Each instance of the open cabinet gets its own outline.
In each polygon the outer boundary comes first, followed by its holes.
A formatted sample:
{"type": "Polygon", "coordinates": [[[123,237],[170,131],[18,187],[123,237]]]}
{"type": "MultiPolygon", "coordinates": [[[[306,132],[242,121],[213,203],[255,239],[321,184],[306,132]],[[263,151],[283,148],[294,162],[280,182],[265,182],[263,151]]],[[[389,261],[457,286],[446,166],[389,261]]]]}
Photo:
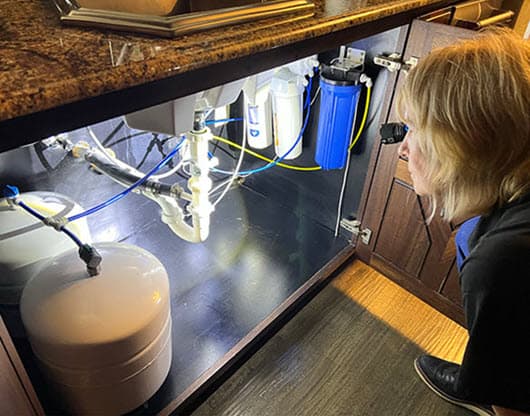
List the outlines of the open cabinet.
{"type": "MultiPolygon", "coordinates": [[[[297,172],[275,168],[246,177],[230,189],[212,216],[210,237],[205,243],[192,244],[179,239],[160,221],[158,207],[153,202],[133,194],[88,219],[94,241],[116,241],[134,244],[152,252],[162,263],[169,273],[172,323],[172,361],[168,376],[158,391],[132,414],[186,414],[258,348],[316,293],[334,272],[355,254],[455,320],[462,322],[452,244],[456,224],[447,226],[437,218],[429,225],[424,224],[428,207],[413,192],[405,161],[398,158],[396,145],[381,145],[378,131],[381,123],[396,120],[392,102],[403,76],[373,64],[373,58],[397,52],[406,58],[423,56],[433,48],[473,35],[473,31],[431,21],[416,20],[409,26],[399,27],[346,45],[366,52],[364,72],[375,82],[363,135],[352,151],[345,183],[343,171],[297,172]],[[355,218],[360,222],[359,230],[352,234],[350,225],[355,218]],[[364,238],[363,230],[370,230],[370,238],[364,238]]],[[[107,178],[90,170],[89,166],[44,143],[37,143],[0,154],[0,178],[3,183],[14,183],[25,191],[51,191],[65,194],[87,209],[123,189],[107,178]]],[[[120,117],[91,126],[94,133],[122,159],[141,170],[156,164],[176,138],[130,129],[120,117]]],[[[61,413],[62,399],[49,390],[30,348],[16,306],[2,305],[0,311],[46,413],[61,413]]],[[[305,134],[302,156],[293,163],[313,167],[319,111],[312,109],[305,134]]],[[[216,144],[209,150],[220,158],[220,166],[234,166],[238,153],[236,147],[216,144]]],[[[238,141],[242,134],[242,127],[216,127],[214,133],[238,141]]],[[[323,51],[317,56],[322,63],[337,57],[339,45],[334,49],[323,51]]],[[[65,133],[72,142],[88,139],[86,131],[82,129],[65,133]]],[[[314,108],[319,109],[316,81],[310,93],[314,108]]],[[[245,170],[263,166],[264,162],[248,159],[245,170]]],[[[231,116],[238,116],[238,103],[232,105],[231,116]]],[[[366,90],[359,99],[360,111],[366,100],[366,90]]],[[[261,152],[274,158],[270,149],[261,152]]],[[[358,117],[354,131],[362,123],[358,117]]]]}
{"type": "MultiPolygon", "coordinates": [[[[160,260],[169,274],[172,324],[172,360],[168,376],[158,391],[132,414],[185,414],[211,389],[259,347],[317,292],[333,273],[353,256],[355,249],[350,231],[337,226],[337,219],[357,214],[372,149],[377,140],[378,121],[383,108],[380,104],[393,81],[393,76],[370,62],[375,55],[402,48],[407,27],[400,27],[346,45],[366,52],[364,72],[373,79],[372,103],[367,114],[364,132],[352,153],[346,184],[343,190],[344,170],[299,172],[277,167],[244,177],[231,188],[211,216],[210,234],[205,242],[194,244],[178,238],[160,219],[160,208],[152,201],[134,193],[87,218],[93,241],[116,241],[135,245],[147,250],[160,260]]],[[[2,182],[15,184],[25,191],[52,191],[67,196],[85,208],[91,207],[124,189],[106,176],[96,174],[85,161],[74,158],[59,146],[40,143],[0,153],[0,175],[2,182]]],[[[123,161],[145,172],[157,163],[180,138],[132,129],[119,117],[90,126],[93,133],[123,161]]],[[[63,403],[49,386],[30,347],[16,305],[2,305],[1,311],[46,413],[61,413],[63,403]]],[[[318,84],[316,76],[309,94],[313,102],[304,137],[302,154],[295,160],[284,160],[289,165],[314,166],[319,104],[318,84]]],[[[219,159],[218,169],[233,170],[240,152],[234,147],[212,140],[209,151],[219,159]]],[[[241,121],[211,128],[213,133],[240,144],[243,132],[241,121]]],[[[85,140],[93,145],[86,128],[63,134],[72,144],[85,140]]],[[[224,116],[212,114],[211,118],[240,117],[243,103],[241,96],[224,116]]],[[[318,55],[321,62],[328,62],[339,55],[339,45],[318,55]]],[[[263,167],[267,163],[247,156],[242,167],[246,170],[263,167]]],[[[227,177],[214,171],[211,175],[215,188],[227,177]]],[[[366,90],[359,98],[358,113],[362,114],[366,100],[366,90]]],[[[274,150],[272,146],[256,151],[274,159],[274,150]]],[[[188,179],[176,176],[175,181],[185,188],[188,179]]],[[[357,117],[355,131],[359,129],[362,117],[357,117]]],[[[222,187],[210,197],[216,200],[222,187]]]]}

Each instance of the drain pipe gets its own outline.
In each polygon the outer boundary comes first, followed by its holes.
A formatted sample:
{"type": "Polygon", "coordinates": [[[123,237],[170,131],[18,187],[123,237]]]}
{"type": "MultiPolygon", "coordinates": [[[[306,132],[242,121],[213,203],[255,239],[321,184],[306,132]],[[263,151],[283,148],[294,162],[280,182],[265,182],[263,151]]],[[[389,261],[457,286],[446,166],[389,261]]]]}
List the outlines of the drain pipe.
{"type": "MultiPolygon", "coordinates": [[[[209,176],[208,141],[212,138],[212,134],[205,124],[206,112],[196,112],[193,130],[186,136],[189,143],[191,155],[190,167],[191,175],[187,185],[192,194],[185,192],[178,184],[168,185],[149,179],[132,192],[138,192],[157,203],[162,208],[161,219],[178,236],[187,241],[195,243],[205,241],[209,234],[210,216],[214,208],[209,200],[208,195],[212,187],[212,182],[209,176]],[[178,198],[190,202],[186,216],[178,203],[178,198]],[[185,219],[191,215],[191,226],[185,219]]],[[[92,148],[83,142],[78,142],[72,149],[73,157],[82,157],[91,164],[99,171],[124,186],[129,186],[142,177],[142,173],[118,160],[113,163],[100,150],[92,148]]]]}
{"type": "Polygon", "coordinates": [[[187,138],[189,145],[191,156],[191,164],[190,169],[191,177],[188,181],[187,186],[191,193],[191,203],[188,207],[188,211],[192,219],[192,226],[188,225],[184,220],[182,211],[175,201],[165,197],[153,199],[162,207],[162,221],[168,225],[175,233],[184,239],[191,242],[200,242],[205,240],[209,236],[210,215],[214,208],[209,199],[208,194],[212,187],[212,182],[209,176],[210,161],[208,157],[208,143],[213,137],[210,130],[205,123],[207,112],[197,111],[195,117],[192,131],[188,133],[187,138]]]}

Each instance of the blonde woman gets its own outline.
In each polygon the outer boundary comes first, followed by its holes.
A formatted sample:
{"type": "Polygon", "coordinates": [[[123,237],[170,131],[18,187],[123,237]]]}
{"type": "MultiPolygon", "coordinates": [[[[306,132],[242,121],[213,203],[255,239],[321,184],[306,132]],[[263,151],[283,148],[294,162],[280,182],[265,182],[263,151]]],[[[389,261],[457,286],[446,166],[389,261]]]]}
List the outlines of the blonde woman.
{"type": "Polygon", "coordinates": [[[432,197],[433,215],[442,214],[445,219],[457,224],[467,219],[457,237],[461,289],[469,336],[463,360],[460,365],[426,355],[418,357],[414,364],[419,377],[436,393],[446,400],[469,409],[480,415],[530,415],[530,42],[523,40],[506,28],[486,31],[475,39],[434,51],[410,71],[399,97],[399,111],[408,130],[399,150],[400,156],[406,157],[416,193],[432,197]]]}

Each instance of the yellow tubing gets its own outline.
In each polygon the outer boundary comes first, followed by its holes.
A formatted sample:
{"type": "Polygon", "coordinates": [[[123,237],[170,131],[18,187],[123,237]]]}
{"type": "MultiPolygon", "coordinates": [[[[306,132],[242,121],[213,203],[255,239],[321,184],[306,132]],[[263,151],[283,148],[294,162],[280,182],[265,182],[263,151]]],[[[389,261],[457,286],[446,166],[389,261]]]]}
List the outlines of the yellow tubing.
{"type": "MultiPolygon", "coordinates": [[[[366,102],[364,110],[363,117],[361,124],[357,133],[348,150],[351,151],[359,139],[364,128],[366,122],[370,101],[371,91],[371,87],[368,87],[367,90],[366,102]]],[[[299,171],[317,171],[322,169],[320,166],[304,167],[285,164],[280,162],[275,165],[288,169],[299,171]]],[[[237,149],[241,150],[243,148],[241,146],[225,138],[217,136],[213,136],[213,138],[221,142],[237,148],[237,149]]],[[[273,160],[253,151],[249,149],[245,148],[245,152],[259,159],[272,163],[274,162],[273,160]]]]}
{"type": "MultiPolygon", "coordinates": [[[[321,170],[321,166],[305,167],[290,165],[288,165],[280,162],[275,165],[288,169],[300,171],[316,171],[321,170]]],[[[273,160],[253,151],[249,149],[245,149],[245,152],[255,157],[270,163],[274,162],[273,160]]],[[[221,142],[235,147],[240,150],[243,148],[241,146],[225,138],[220,137],[216,136],[212,136],[217,140],[221,142]]]]}
{"type": "Polygon", "coordinates": [[[364,128],[364,127],[367,117],[370,101],[371,91],[371,87],[368,87],[367,90],[366,102],[364,110],[363,118],[361,122],[361,124],[355,138],[354,139],[350,145],[348,151],[349,149],[350,152],[357,142],[364,128]]]}

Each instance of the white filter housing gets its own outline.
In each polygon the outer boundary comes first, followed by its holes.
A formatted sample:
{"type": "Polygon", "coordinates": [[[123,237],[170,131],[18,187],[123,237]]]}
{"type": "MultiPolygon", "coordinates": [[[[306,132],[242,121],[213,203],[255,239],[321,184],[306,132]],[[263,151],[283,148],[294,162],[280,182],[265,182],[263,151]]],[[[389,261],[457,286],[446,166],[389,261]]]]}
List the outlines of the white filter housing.
{"type": "Polygon", "coordinates": [[[247,135],[247,140],[250,147],[258,149],[263,149],[269,147],[272,143],[272,122],[271,101],[269,91],[269,86],[268,84],[257,90],[254,102],[253,102],[245,95],[245,104],[247,135]]]}
{"type": "Polygon", "coordinates": [[[149,399],[159,388],[168,374],[171,360],[171,324],[169,286],[167,274],[162,264],[152,254],[135,246],[116,243],[104,243],[95,245],[102,257],[101,274],[89,278],[85,265],[79,258],[75,249],[60,255],[26,285],[21,300],[21,316],[32,348],[44,374],[69,413],[79,415],[118,415],[131,411],[149,399]]]}
{"type": "MultiPolygon", "coordinates": [[[[22,291],[27,281],[37,274],[48,260],[66,251],[77,248],[76,244],[65,234],[45,225],[39,220],[26,212],[21,207],[10,205],[6,199],[0,199],[0,304],[18,304],[22,291]]],[[[48,192],[31,192],[21,194],[19,199],[40,213],[45,216],[69,216],[82,212],[83,208],[67,197],[56,193],[48,192]]],[[[86,219],[81,219],[67,225],[67,228],[85,243],[91,243],[91,238],[86,219]]]]}
{"type": "Polygon", "coordinates": [[[271,80],[271,89],[275,151],[278,157],[284,157],[284,159],[296,159],[302,152],[302,139],[300,139],[294,148],[286,155],[287,152],[292,148],[300,133],[302,125],[303,111],[303,93],[304,87],[301,81],[301,77],[293,73],[289,70],[285,68],[281,68],[271,80]]]}

